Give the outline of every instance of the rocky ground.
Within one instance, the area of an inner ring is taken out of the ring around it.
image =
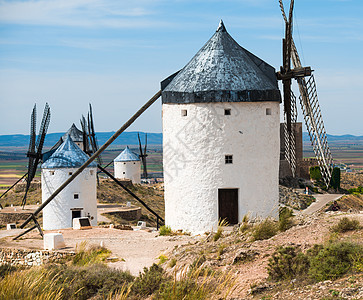
[[[174,269],[193,264],[199,260],[204,267],[223,272],[230,272],[236,276],[236,287],[231,299],[324,299],[324,297],[332,296],[333,290],[347,294],[352,294],[354,298],[344,297],[344,299],[360,299],[363,294],[363,274],[345,277],[339,281],[310,284],[295,282],[285,284],[272,282],[268,280],[267,266],[269,259],[278,246],[298,246],[304,253],[315,244],[323,244],[333,237],[330,228],[344,216],[357,219],[363,224],[363,214],[348,214],[340,212],[320,213],[309,216],[301,215],[295,220],[295,226],[288,230],[280,233],[269,239],[253,241],[251,233],[242,231],[237,227],[223,232],[223,236],[214,242],[214,235],[210,235],[199,241],[195,241],[190,245],[181,245],[166,254],[168,261],[164,263],[164,267],[172,274]],[[339,238],[343,240],[355,241],[363,243],[363,229],[351,233],[343,234]],[[177,264],[170,268],[173,263]]]

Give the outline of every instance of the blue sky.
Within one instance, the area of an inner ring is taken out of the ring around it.
[[[277,0],[141,0],[137,1],[87,0],[36,0],[8,1],[0,0],[0,134],[28,133],[30,113],[35,102],[38,106],[38,125],[45,102],[50,103],[52,114],[49,132],[66,131],[74,121],[79,127],[79,117],[87,112],[89,101],[94,106],[96,131],[115,131],[145,102],[160,89],[160,81],[184,66],[214,33],[221,18],[224,22],[227,30],[238,43],[278,69],[281,63],[281,38],[284,32],[284,25]],[[303,62],[314,69],[325,126],[329,134],[348,134],[363,135],[363,103],[362,99],[363,77],[363,0],[295,0],[294,39]],[[161,104],[159,99],[129,130],[161,132]],[[284,1],[286,8],[290,2]]]

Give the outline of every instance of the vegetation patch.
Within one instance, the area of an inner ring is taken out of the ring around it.
[[[254,226],[253,232],[252,235],[254,240],[263,240],[268,239],[277,234],[278,230],[278,224],[272,220],[268,219],[265,219],[260,223]]]
[[[344,232],[356,230],[360,228],[360,224],[358,220],[354,219],[350,219],[347,217],[343,217],[336,225],[331,228],[332,233],[333,232],[340,233],[344,233]]]
[[[279,225],[278,227],[280,231],[285,231],[293,226],[293,222],[292,218],[294,217],[293,211],[290,209],[286,207],[282,207],[279,211]]]
[[[268,273],[270,278],[274,280],[283,280],[295,278],[300,274],[306,274],[309,268],[309,260],[307,256],[302,253],[299,249],[294,247],[289,246],[287,247],[279,247],[269,260],[268,269]]]
[[[348,273],[363,269],[363,246],[355,243],[341,242],[331,242],[326,245],[315,245],[305,254],[295,247],[279,247],[273,254],[269,261],[267,269],[270,279],[275,280],[288,280],[299,277],[308,279],[314,281],[334,280]]]

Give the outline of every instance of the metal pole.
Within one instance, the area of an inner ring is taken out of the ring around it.
[[[94,153],[78,170],[74,172],[72,176],[67,179],[45,202],[41,204],[37,210],[29,217],[25,221],[19,228],[24,228],[33,218],[35,216],[58,195],[61,191],[77,177],[84,169],[104,151],[113,141],[133,123],[137,118],[157,100],[161,95],[161,90],[159,90],[154,96],[135,113],[120,129],[113,134],[111,138]]]

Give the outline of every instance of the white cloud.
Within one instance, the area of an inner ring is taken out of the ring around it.
[[[0,3],[0,22],[7,23],[42,25],[69,26],[84,27],[111,27],[119,28],[161,26],[166,24],[154,19],[147,20],[145,17],[153,15],[153,8],[159,1],[135,1],[89,0],[71,0],[73,1],[57,0],[7,1],[2,0]]]

